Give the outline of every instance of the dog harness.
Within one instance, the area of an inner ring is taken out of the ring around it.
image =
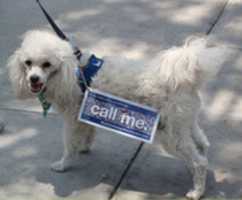
[[[76,69],[76,76],[78,81],[78,85],[79,85],[83,93],[86,91],[87,87],[88,87],[91,85],[92,81],[92,79],[97,73],[101,68],[104,62],[104,60],[96,57],[95,55],[91,55],[86,65],[82,67],[78,66]]]

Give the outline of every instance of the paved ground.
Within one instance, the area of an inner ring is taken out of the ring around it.
[[[39,10],[34,0],[19,1],[7,0],[0,0],[0,41],[1,45],[0,60],[0,116],[7,124],[5,131],[0,134],[0,199],[32,199],[36,200],[69,199],[79,199],[102,200],[107,199],[114,184],[118,181],[120,174],[132,156],[139,143],[135,141],[103,131],[99,131],[91,154],[82,156],[76,167],[71,171],[59,174],[49,170],[49,164],[60,158],[62,152],[61,135],[62,121],[59,116],[52,114],[47,119],[43,119],[37,101],[21,102],[14,99],[7,77],[5,66],[8,57],[20,43],[20,36],[29,29],[48,27],[45,19]],[[215,37],[225,41],[235,48],[241,48],[242,42],[242,1],[202,0],[141,0],[92,0],[86,1],[50,0],[45,2],[52,14],[65,31],[74,36],[81,47],[92,51],[100,55],[119,55],[136,59],[148,59],[161,49],[180,44],[188,35],[196,33],[207,33],[216,21],[217,23],[210,33]],[[236,58],[227,63],[215,79],[210,82],[203,92],[205,107],[201,116],[201,123],[212,144],[209,154],[210,168],[207,187],[206,198],[242,199],[242,116],[241,112],[242,108],[242,55],[239,49]],[[182,162],[161,155],[159,147],[155,145],[145,145],[141,152],[136,159],[132,168],[114,197],[119,200],[151,200],[181,198],[191,186],[191,178]]]

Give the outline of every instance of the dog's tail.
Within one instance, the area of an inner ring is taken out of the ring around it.
[[[162,59],[162,64],[160,70],[163,80],[168,83],[169,86],[176,88],[185,84],[189,84],[196,87],[200,88],[203,84],[216,75],[225,62],[233,55],[233,51],[224,45],[220,45],[213,43],[206,38],[199,38],[194,36],[187,39],[183,47],[175,47],[168,50],[163,54]]]

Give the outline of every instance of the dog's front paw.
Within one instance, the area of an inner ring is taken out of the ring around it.
[[[51,169],[56,172],[65,172],[68,168],[69,167],[71,166],[67,166],[63,160],[59,160],[61,161],[57,161],[51,164]]]
[[[186,194],[186,196],[187,198],[193,200],[199,200],[201,197],[203,193],[197,190],[192,190],[190,191]]]

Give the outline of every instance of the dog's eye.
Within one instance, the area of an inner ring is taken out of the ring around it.
[[[43,68],[49,68],[51,65],[51,63],[49,62],[44,62],[42,65]]]
[[[32,61],[30,60],[26,60],[25,63],[27,66],[31,66],[32,65]]]

